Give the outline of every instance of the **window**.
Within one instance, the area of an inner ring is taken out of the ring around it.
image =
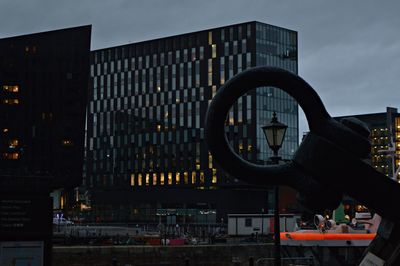
[[[168,185],[172,185],[172,174],[170,171],[168,174]]]
[[[161,173],[160,176],[160,184],[163,185],[165,184],[165,178],[164,173]]]
[[[130,185],[133,186],[135,185],[135,175],[133,174],[131,174],[130,179]]]
[[[203,184],[205,183],[205,176],[203,171],[201,171],[200,174],[200,183]]]
[[[3,158],[9,160],[15,160],[19,159],[19,153],[15,152],[11,153],[3,153]]]
[[[252,219],[250,218],[245,218],[245,227],[251,227],[252,225]]]
[[[217,183],[217,170],[216,169],[212,169],[212,174],[213,172],[212,177],[212,183],[215,184]]]
[[[196,60],[196,49],[194,46],[191,51],[191,60],[194,61]]]
[[[148,173],[146,175],[145,183],[146,181],[146,185],[147,187],[150,183],[150,177]]]
[[[153,173],[153,184],[154,186],[157,185],[157,177],[156,173]]]
[[[227,56],[229,55],[229,42],[225,42],[224,47],[224,55]]]
[[[202,45],[200,48],[200,54],[199,59],[202,60],[204,59],[204,48]]]
[[[196,173],[194,170],[192,173],[192,178],[191,182],[192,184],[196,184]]]
[[[243,39],[242,42],[242,53],[246,53],[247,51],[247,43],[246,39]]]
[[[216,51],[217,47],[216,49],[216,44],[212,44],[212,58],[216,58],[216,57],[217,49]]]
[[[138,185],[141,186],[142,186],[142,174],[138,174]]]
[[[17,99],[3,99],[3,103],[5,104],[12,105],[17,105],[19,104],[19,100]]]
[[[19,91],[19,86],[15,85],[3,85],[2,87],[4,91],[11,92],[15,93]]]
[[[235,40],[233,43],[233,54],[235,54],[235,56],[238,52],[238,42]]]
[[[18,139],[13,139],[11,140],[10,140],[8,144],[9,144],[9,148],[16,148],[19,144],[19,143]]]
[[[66,139],[62,140],[61,144],[63,145],[61,146],[73,146],[73,141],[69,139]]]

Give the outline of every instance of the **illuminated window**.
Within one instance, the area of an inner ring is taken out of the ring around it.
[[[216,93],[217,89],[217,88],[214,84],[212,87],[212,97],[214,97]]]
[[[64,196],[61,196],[60,199],[60,208],[63,209],[64,207],[65,200]]]
[[[172,174],[170,171],[168,174],[168,185],[172,185]]]
[[[211,45],[212,43],[212,32],[210,32],[212,31],[208,32],[208,44]]]
[[[196,184],[196,173],[194,170],[192,173],[192,184]]]
[[[11,92],[15,93],[19,91],[19,86],[15,85],[9,86],[11,85],[3,85],[2,87],[4,91]]]
[[[142,186],[142,174],[138,174],[138,185],[141,186]]]
[[[212,86],[212,73],[208,73],[208,86]]]
[[[208,73],[212,73],[213,72],[212,63],[212,59],[208,59]]]
[[[251,152],[252,150],[252,145],[249,144],[248,147],[248,151]]]
[[[212,58],[216,58],[217,53],[216,50],[217,52],[216,48],[217,50],[216,44],[212,44]]]
[[[176,184],[179,184],[180,182],[180,173],[176,173]]]
[[[232,112],[232,117],[230,114],[229,121],[229,125],[234,125],[234,119],[233,114]]]
[[[188,172],[184,172],[184,183],[185,185],[189,184],[189,181]]]
[[[63,141],[62,139],[62,145],[65,146],[73,146],[73,141],[68,139],[64,139]]]
[[[217,175],[217,170],[216,169],[212,169],[212,182],[213,184],[217,183],[217,176],[216,173]]]
[[[130,182],[131,186],[135,186],[135,175],[133,174],[131,174],[130,178]]]
[[[161,173],[160,176],[160,184],[163,185],[165,184],[165,180],[164,173]]]
[[[149,186],[150,182],[150,175],[147,173],[145,176],[146,187],[147,186]]]
[[[161,125],[159,123],[157,126],[157,132],[160,132],[161,130]]]
[[[156,173],[153,173],[153,185],[157,185],[157,177]]]
[[[17,139],[13,139],[9,141],[9,148],[16,148],[14,147],[18,146],[19,142]]]
[[[3,103],[5,104],[12,105],[17,105],[19,104],[19,100],[17,99],[3,99]]]
[[[18,160],[19,158],[19,153],[15,152],[11,153],[3,153],[3,158],[9,160]]]
[[[213,156],[209,153],[208,159],[209,161],[209,167],[210,169],[213,168],[212,157]]]
[[[200,184],[204,184],[205,182],[205,178],[204,173],[202,170],[200,173]]]

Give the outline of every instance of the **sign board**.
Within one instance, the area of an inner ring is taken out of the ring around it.
[[[44,241],[14,241],[12,242],[0,242],[0,266],[44,266]]]
[[[27,236],[47,235],[51,235],[52,225],[51,216],[52,218],[51,199],[48,197],[33,197],[29,198],[21,197],[0,197],[0,240],[7,240],[7,236],[13,237],[13,240],[20,235]]]

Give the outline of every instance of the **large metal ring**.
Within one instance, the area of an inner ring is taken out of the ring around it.
[[[321,126],[331,119],[322,102],[318,95],[308,83],[298,76],[287,71],[281,69],[269,67],[257,67],[245,71],[237,75],[231,79],[220,88],[210,104],[206,117],[206,136],[209,149],[215,160],[223,169],[233,176],[252,184],[266,184],[266,177],[269,185],[285,185],[292,186],[295,177],[293,175],[294,167],[292,163],[276,166],[264,166],[248,162],[240,157],[231,147],[226,136],[224,126],[227,115],[230,109],[240,96],[255,88],[266,86],[276,87],[286,92],[296,100],[305,112],[309,125],[310,129],[316,132],[321,131]]]

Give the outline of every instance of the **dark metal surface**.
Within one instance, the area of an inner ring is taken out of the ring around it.
[[[259,67],[242,72],[234,77],[218,90],[209,107],[206,119],[206,137],[209,149],[217,163],[229,174],[248,183],[261,186],[282,185],[290,186],[298,191],[300,203],[315,212],[323,210],[336,208],[345,193],[365,205],[395,225],[390,227],[386,226],[380,226],[380,234],[387,233],[384,239],[388,239],[399,230],[394,230],[400,221],[400,212],[396,210],[400,193],[400,185],[396,182],[377,171],[364,161],[369,156],[371,147],[368,137],[370,132],[367,126],[357,119],[353,118],[348,118],[338,122],[331,118],[318,95],[311,86],[298,76],[282,69],[267,67]],[[225,120],[230,108],[238,98],[250,90],[263,86],[277,87],[292,96],[302,108],[309,124],[310,132],[301,144],[294,156],[293,160],[286,164],[277,166],[266,166],[254,164],[244,160],[234,152],[227,139],[224,128]],[[396,251],[400,237],[396,237],[396,244],[391,243],[391,250]],[[385,247],[384,243],[378,247]]]
[[[318,210],[335,207],[340,201],[343,194],[349,195],[385,217],[400,220],[400,212],[393,212],[394,204],[393,197],[400,194],[400,185],[374,169],[362,160],[370,154],[369,130],[362,122],[354,118],[347,119],[340,123],[331,118],[319,97],[312,87],[297,75],[281,69],[266,67],[258,67],[243,72],[234,77],[218,90],[209,107],[206,119],[206,136],[209,149],[217,163],[229,174],[248,183],[265,186],[276,185],[286,185],[294,188],[299,191],[301,199],[311,209]],[[266,166],[254,164],[244,160],[230,147],[224,129],[224,123],[229,110],[236,100],[250,90],[263,86],[272,86],[283,90],[296,99],[304,111],[310,128],[310,132],[298,149],[292,161],[284,165],[274,166]],[[377,195],[377,188],[382,189],[383,193]]]

